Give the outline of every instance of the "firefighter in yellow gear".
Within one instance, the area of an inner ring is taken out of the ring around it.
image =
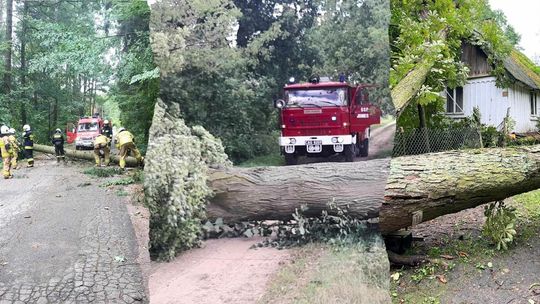
[[[139,164],[143,164],[142,163],[144,159],[141,155],[134,142],[134,136],[128,131],[121,127],[115,137],[115,141],[116,147],[119,151],[119,162],[120,168],[124,169],[126,164],[125,158],[131,153],[137,160]]]
[[[14,177],[11,173],[11,157],[13,152],[12,147],[9,140],[9,128],[4,125],[0,127],[0,152],[3,162],[3,169],[2,173],[5,180]]]
[[[101,153],[103,153],[104,157],[104,166],[108,166],[110,162],[110,150],[109,145],[110,139],[106,136],[102,134],[100,134],[95,138],[94,143],[94,152],[95,162],[97,167],[101,166]]]
[[[20,150],[19,144],[15,136],[16,132],[14,128],[10,128],[9,130],[9,134],[10,134],[8,138],[10,143],[12,147],[11,166],[13,170],[17,169],[17,166],[18,154]]]

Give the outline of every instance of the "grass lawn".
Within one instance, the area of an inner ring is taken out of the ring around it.
[[[259,303],[303,303],[307,304],[340,303],[389,303],[388,291],[389,285],[388,276],[389,264],[384,247],[380,238],[367,239],[366,244],[339,246],[317,243],[304,246],[295,250],[293,262],[283,267],[272,280],[266,294],[260,299]]]

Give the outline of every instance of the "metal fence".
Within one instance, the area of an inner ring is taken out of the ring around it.
[[[481,134],[477,128],[460,128],[436,129],[422,128],[424,129],[401,130],[397,129],[394,140],[393,157],[408,155],[413,155],[436,152],[475,148],[481,148]]]

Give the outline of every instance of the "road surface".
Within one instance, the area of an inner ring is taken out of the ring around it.
[[[146,303],[147,299],[140,267],[136,259],[138,254],[137,243],[125,203],[116,193],[99,186],[104,181],[81,174],[85,168],[76,163],[60,164],[43,157],[36,160],[36,167],[20,169],[14,172],[15,179],[0,181],[0,303]]]

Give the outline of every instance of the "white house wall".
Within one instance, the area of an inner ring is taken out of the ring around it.
[[[500,125],[506,115],[507,109],[510,106],[510,114],[516,123],[513,131],[518,132],[525,132],[535,130],[536,118],[532,119],[530,111],[529,89],[516,85],[507,89],[502,89],[497,87],[495,77],[484,77],[482,78],[470,79],[467,84],[463,87],[463,114],[449,114],[450,117],[458,118],[472,115],[474,106],[480,108],[482,123],[496,127]],[[503,91],[508,91],[508,96],[503,96]]]

